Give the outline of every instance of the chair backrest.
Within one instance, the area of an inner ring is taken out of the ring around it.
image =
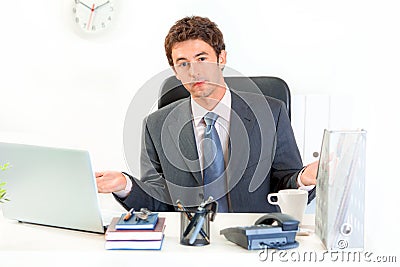
[[[276,77],[264,76],[248,77],[235,76],[231,77],[225,77],[225,80],[229,88],[240,91],[259,93],[261,92],[264,95],[276,98],[284,102],[290,119],[291,116],[291,97],[289,88],[286,82],[280,78]],[[175,101],[189,96],[189,93],[175,76],[171,76],[165,80],[161,86],[160,93],[160,97],[158,101],[158,108],[163,107]]]

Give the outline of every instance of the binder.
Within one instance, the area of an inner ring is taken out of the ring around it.
[[[365,186],[365,164],[366,130],[340,131],[325,130],[323,137],[317,178],[316,199],[315,231],[322,241],[327,250],[346,249],[364,249],[364,220]]]

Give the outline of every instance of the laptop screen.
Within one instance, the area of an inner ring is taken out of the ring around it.
[[[3,203],[2,208],[4,217],[24,222],[65,228],[100,233],[104,233],[104,229],[100,211],[97,188],[88,151],[69,149],[55,148],[20,144],[0,143],[0,164],[9,163],[10,167],[1,174],[3,179],[6,183],[7,197],[10,201]]]

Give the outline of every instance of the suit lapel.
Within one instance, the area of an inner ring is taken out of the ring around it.
[[[231,114],[230,131],[229,154],[229,164],[227,170],[228,175],[227,178],[227,187],[230,192],[239,182],[242,178],[247,166],[250,155],[250,142],[255,122],[255,118],[250,107],[251,103],[248,103],[232,90],[232,95]],[[234,212],[236,204],[241,205],[240,200],[233,194],[229,194],[230,206]]]
[[[232,102],[231,107],[232,111],[230,112],[233,112],[237,114],[237,116],[231,116],[232,120],[231,121],[231,130],[237,130],[240,125],[238,124],[242,124],[246,127],[245,128],[248,133],[251,133],[252,129],[254,125],[254,116],[252,113],[250,108],[246,102],[238,95],[233,91],[232,94]]]
[[[190,97],[188,99],[179,104],[177,107],[172,110],[170,116],[175,117],[170,122],[168,127],[170,136],[174,142],[179,154],[182,158],[187,167],[188,172],[190,172],[196,181],[198,185],[202,185],[202,179],[198,155],[197,147],[195,139],[192,119],[190,103]]]

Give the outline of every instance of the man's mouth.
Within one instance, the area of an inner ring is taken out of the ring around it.
[[[205,84],[205,81],[198,81],[194,83],[193,86],[201,86]]]

